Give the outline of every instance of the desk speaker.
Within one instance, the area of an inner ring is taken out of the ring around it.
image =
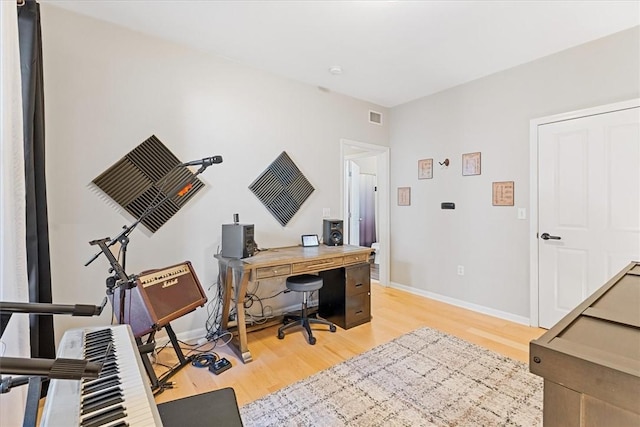
[[[323,222],[323,240],[325,245],[332,246],[339,246],[343,245],[343,221],[338,219],[324,219]]]
[[[162,269],[148,271],[140,274],[136,282],[136,286],[131,289],[124,291],[124,323],[129,324],[135,337],[140,337],[162,328],[172,321],[206,304],[207,298],[189,260],[183,263]],[[117,288],[111,298],[115,319],[120,319],[121,288]]]
[[[223,257],[240,259],[253,256],[257,249],[257,246],[254,239],[255,231],[253,224],[241,224],[236,223],[232,224],[222,224],[222,244],[221,253]]]

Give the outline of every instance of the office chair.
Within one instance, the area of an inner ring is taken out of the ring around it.
[[[293,315],[285,315],[284,324],[278,330],[278,339],[284,339],[284,331],[289,328],[300,325],[307,331],[309,344],[314,345],[317,339],[312,335],[312,331],[310,327],[310,323],[328,325],[331,332],[336,332],[336,326],[331,322],[313,317],[308,317],[308,309],[307,305],[309,293],[313,291],[318,290],[323,287],[323,279],[319,276],[308,274],[293,276],[286,279],[286,287],[290,290],[303,293],[303,298],[301,316]],[[288,322],[289,319],[293,321]]]

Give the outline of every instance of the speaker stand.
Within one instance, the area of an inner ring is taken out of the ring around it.
[[[178,364],[158,378],[156,375],[152,365],[148,358],[147,353],[153,351],[155,344],[153,341],[155,331],[151,333],[147,341],[147,344],[143,344],[140,338],[135,339],[142,357],[143,365],[151,383],[151,388],[154,395],[160,394],[167,388],[172,388],[173,383],[168,383],[167,380],[177,373],[181,369],[191,363],[192,357],[188,357],[184,355],[180,347],[179,342],[170,324],[168,322],[164,327],[168,335],[175,352],[178,359]]]

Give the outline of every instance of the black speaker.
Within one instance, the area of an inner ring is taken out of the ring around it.
[[[332,246],[339,246],[343,245],[343,221],[338,219],[324,219],[323,222],[323,240],[325,245]]]

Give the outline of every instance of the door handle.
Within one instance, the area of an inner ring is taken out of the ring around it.
[[[561,240],[561,237],[559,236],[554,236],[547,233],[542,233],[540,237],[544,240]]]

